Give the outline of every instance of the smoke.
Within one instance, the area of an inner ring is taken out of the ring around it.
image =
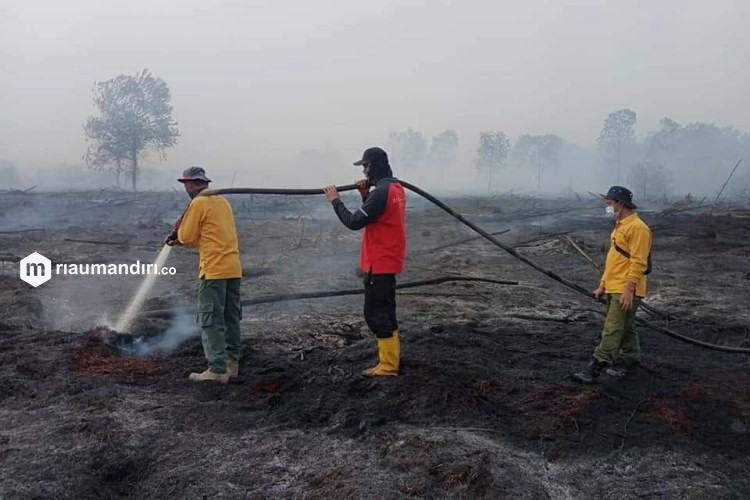
[[[188,340],[198,335],[199,331],[195,319],[194,313],[184,309],[178,309],[169,328],[162,335],[149,337],[141,337],[134,341],[132,345],[132,351],[137,356],[149,356],[159,354],[169,354],[181,346]]]
[[[4,186],[11,187],[16,186],[20,187],[20,178],[17,167],[14,163],[0,159],[0,186]]]

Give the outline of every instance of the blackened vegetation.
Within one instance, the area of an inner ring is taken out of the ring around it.
[[[227,386],[194,386],[185,380],[186,371],[203,367],[201,347],[188,345],[169,358],[145,359],[122,356],[94,335],[77,346],[74,335],[51,331],[41,335],[17,335],[3,342],[2,395],[6,407],[45,419],[45,444],[29,454],[29,464],[49,461],[33,455],[53,452],[75,462],[59,468],[53,485],[32,491],[54,493],[60,485],[68,482],[72,496],[97,496],[97,492],[131,493],[166,487],[165,495],[203,490],[188,478],[203,476],[211,461],[198,458],[203,453],[231,453],[245,432],[270,440],[275,433],[303,432],[291,455],[310,455],[310,463],[303,463],[310,481],[299,478],[295,487],[314,496],[342,488],[356,498],[361,492],[350,476],[362,468],[336,470],[347,462],[317,456],[315,435],[328,441],[353,440],[387,470],[392,470],[400,493],[407,495],[457,494],[492,497],[502,492],[491,470],[502,458],[477,445],[469,454],[466,443],[448,446],[447,442],[461,434],[473,434],[529,452],[542,453],[556,463],[605,457],[622,452],[655,453],[669,448],[713,456],[711,467],[721,470],[723,460],[745,461],[750,439],[746,427],[750,409],[750,380],[746,368],[713,354],[696,358],[692,350],[656,336],[647,340],[648,349],[674,352],[669,362],[655,363],[630,380],[619,382],[605,378],[593,388],[568,382],[567,375],[584,357],[572,338],[585,338],[595,326],[595,321],[579,326],[553,327],[545,334],[507,326],[491,330],[480,325],[444,324],[444,333],[413,329],[405,342],[403,376],[393,380],[367,379],[356,374],[374,357],[369,341],[337,350],[315,349],[302,358],[263,354],[248,344],[249,354],[242,363],[242,376]],[[13,456],[18,433],[12,425],[4,430],[3,457]],[[235,466],[241,469],[272,458],[262,449]],[[196,450],[189,435],[213,435],[214,444]],[[16,359],[10,343],[32,347],[24,359]],[[42,471],[26,469],[17,463],[11,467],[32,478]],[[185,470],[175,467],[184,460],[198,460]],[[517,471],[512,481],[534,481]]]
[[[5,312],[0,340],[0,496],[72,498],[161,497],[430,498],[628,498],[642,496],[740,498],[747,491],[750,441],[750,365],[747,357],[701,350],[642,329],[644,368],[631,378],[620,382],[604,375],[594,387],[575,384],[569,376],[587,362],[602,323],[596,304],[581,300],[502,254],[477,241],[468,248],[452,248],[416,259],[405,281],[453,271],[518,280],[532,286],[504,287],[473,283],[411,291],[399,298],[403,345],[402,376],[373,380],[358,375],[375,361],[374,341],[361,324],[359,296],[246,309],[246,357],[242,360],[239,378],[225,386],[187,382],[187,373],[205,368],[199,339],[193,338],[173,353],[144,358],[132,356],[126,342],[106,330],[52,331],[32,317],[31,327]],[[750,228],[743,220],[716,216],[711,222],[691,215],[653,217],[656,236],[653,305],[674,315],[669,327],[714,343],[748,345],[748,318],[738,303],[750,299],[746,243]],[[541,238],[522,250],[575,282],[596,284],[596,272],[562,237]],[[609,221],[572,214],[544,230],[556,234],[573,230],[578,246],[599,260]],[[461,228],[439,226],[440,215],[427,211],[410,215],[414,229],[429,226],[435,235],[411,236],[415,249],[462,238]],[[248,293],[276,293],[288,277],[276,273],[247,281]],[[255,256],[280,245],[271,225],[255,228]],[[516,242],[539,237],[533,225],[514,228]],[[145,322],[138,327],[156,337],[170,324]],[[302,248],[314,256],[334,253],[317,233],[319,247]],[[21,304],[25,291],[19,288],[1,300]],[[348,268],[338,284],[351,286],[358,280]],[[184,299],[191,299],[193,290],[185,286]],[[353,239],[338,247],[348,252]],[[164,308],[161,298],[149,306]],[[191,267],[183,279],[194,280]],[[305,286],[319,289],[320,281]]]

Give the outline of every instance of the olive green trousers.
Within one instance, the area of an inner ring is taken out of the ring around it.
[[[225,374],[227,370],[227,360],[239,361],[242,349],[240,324],[242,317],[242,307],[240,301],[240,278],[232,279],[200,279],[197,321],[201,328],[201,338],[205,356],[210,370],[218,374]]]
[[[635,328],[636,312],[640,298],[634,297],[632,308],[628,311],[623,311],[620,306],[619,301],[621,294],[607,294],[607,313],[599,344],[596,348],[593,355],[596,360],[612,364],[619,359],[625,366],[640,363],[640,347],[639,338]]]

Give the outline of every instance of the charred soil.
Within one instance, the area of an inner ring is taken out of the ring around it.
[[[52,287],[32,289],[5,273],[0,308],[0,497],[13,498],[215,497],[220,498],[610,498],[679,497],[743,498],[750,487],[750,357],[698,349],[642,328],[643,367],[624,381],[602,375],[597,385],[575,384],[569,376],[587,363],[601,327],[601,309],[479,240],[431,252],[425,250],[473,236],[435,210],[416,206],[409,214],[410,262],[401,282],[453,273],[519,280],[519,286],[464,283],[407,290],[398,297],[403,352],[401,377],[368,379],[359,373],[375,362],[375,343],[360,319],[361,296],[264,305],[246,309],[243,322],[245,351],[238,378],[225,385],[190,383],[187,374],[206,368],[198,337],[191,338],[173,352],[132,358],[94,327],[102,310],[121,311],[133,286],[99,295],[99,301],[76,316],[80,323],[60,323],[61,310],[82,306],[74,301],[56,302]],[[654,227],[655,241],[651,304],[674,315],[669,327],[706,341],[750,346],[748,219],[693,215],[667,216],[654,213],[643,216]],[[242,287],[246,298],[288,290],[355,288],[356,234],[342,232],[328,212],[303,218],[282,216],[299,208],[296,202],[261,207],[267,221],[244,220],[242,205],[235,207],[242,236],[244,264],[252,271]],[[503,238],[537,261],[579,283],[596,285],[597,273],[560,234],[565,233],[599,263],[611,222],[582,210],[548,217],[561,203],[508,199],[452,201],[491,230],[513,229]],[[33,248],[58,259],[136,259],[129,248],[62,243],[72,230],[91,240],[105,239],[114,230],[80,228],[53,231],[42,241],[26,233],[2,237],[6,250],[23,256]],[[181,250],[174,258],[181,271],[148,306],[153,309],[194,300],[195,255]],[[126,228],[144,243],[157,243],[163,226],[134,224]],[[170,325],[165,319],[142,322],[138,328],[157,336]],[[591,205],[568,200],[569,209]],[[144,248],[143,261],[157,252]]]

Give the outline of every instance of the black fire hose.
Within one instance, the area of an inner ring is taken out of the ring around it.
[[[359,295],[364,294],[364,288],[357,289],[335,290],[327,290],[287,294],[271,295],[262,296],[252,299],[241,300],[241,306],[247,306],[281,302],[317,298],[324,298],[344,296]],[[406,289],[439,284],[450,282],[481,282],[502,285],[521,285],[516,281],[500,280],[496,279],[470,276],[445,276],[431,279],[402,283],[396,285],[396,290]],[[174,310],[191,309],[193,306],[181,306],[176,308],[148,310],[142,312],[137,316],[145,318],[164,317],[176,312]]]
[[[416,186],[402,180],[397,180],[402,186],[426,199],[517,259],[554,280],[580,293],[601,303],[603,300],[597,300],[589,290],[552,272],[525,256],[520,254],[512,247],[503,243],[488,232],[472,222],[435,197]],[[222,189],[207,189],[201,192],[200,196],[205,196],[229,194],[260,194],[283,195],[311,195],[324,194],[324,189],[292,189],[270,188],[224,188]],[[750,348],[726,346],[710,343],[684,335],[641,318],[637,318],[638,323],[675,339],[694,345],[708,349],[725,352],[750,354]],[[355,184],[336,187],[339,192],[358,189]]]
[[[198,196],[208,196],[222,194],[256,194],[279,195],[312,195],[325,194],[323,189],[296,189],[274,188],[222,188],[220,189],[206,189],[200,192]],[[337,187],[338,192],[351,191],[357,189],[356,185],[351,184]],[[406,186],[406,183],[399,181],[402,185]]]
[[[333,291],[319,291],[261,297],[241,301],[241,305],[254,305],[312,298],[337,297],[339,296],[360,295],[364,293],[363,288]],[[519,285],[519,282],[477,277],[453,276],[446,276],[427,280],[403,283],[395,285],[397,290],[440,284],[448,282],[483,282],[504,285]]]

